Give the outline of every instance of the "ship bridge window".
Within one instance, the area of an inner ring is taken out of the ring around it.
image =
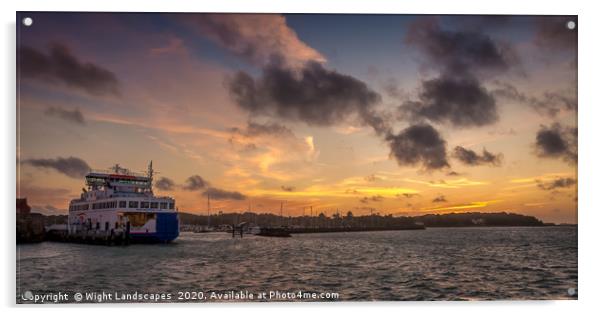
[[[155,209],[159,208],[158,207],[158,202],[151,202],[150,204],[150,208]]]
[[[140,204],[141,206],[139,207],[144,208],[149,208],[149,202],[141,202]]]
[[[138,201],[129,201],[129,208],[138,208]]]
[[[122,208],[126,208],[126,201],[119,201],[119,207]]]
[[[161,202],[160,204],[160,208],[163,209],[167,209],[167,202]]]

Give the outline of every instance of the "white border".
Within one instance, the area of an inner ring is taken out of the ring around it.
[[[160,1],[139,1],[105,0],[96,2],[76,0],[63,0],[43,1],[21,0],[16,3],[2,2],[2,36],[0,89],[3,99],[1,132],[2,164],[2,178],[0,182],[0,200],[3,204],[2,210],[3,247],[0,301],[3,309],[10,314],[29,315],[44,313],[68,315],[104,315],[116,313],[132,313],[148,315],[163,315],[167,308],[177,308],[180,312],[195,313],[234,313],[247,315],[327,313],[348,314],[364,314],[374,312],[388,314],[446,315],[450,314],[473,315],[501,315],[535,313],[554,315],[581,314],[592,310],[596,305],[600,284],[599,270],[602,266],[600,260],[600,230],[602,206],[597,198],[598,190],[596,184],[602,177],[599,166],[602,104],[600,96],[600,33],[602,29],[599,6],[592,1],[556,1],[534,2],[519,0],[508,0],[493,2],[459,0],[443,1],[344,0],[336,1],[316,0],[274,1],[265,0],[207,1],[178,0]],[[81,306],[60,307],[56,306],[26,308],[14,306],[15,288],[14,202],[15,191],[15,15],[16,10],[23,11],[135,11],[158,12],[267,12],[380,13],[479,14],[579,14],[579,21],[579,169],[579,301],[503,302],[433,302],[302,304],[207,304],[200,306],[192,304],[135,304],[124,306],[92,305],[84,311]]]

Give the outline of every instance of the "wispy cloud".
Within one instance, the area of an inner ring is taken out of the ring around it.
[[[422,209],[427,209],[431,211],[440,211],[457,210],[468,209],[479,208],[483,208],[495,203],[501,202],[503,200],[491,200],[489,201],[484,201],[472,202],[465,204],[459,204],[448,206],[436,208],[424,208]]]
[[[48,159],[43,158],[37,159],[28,159],[24,161],[24,163],[35,167],[42,168],[51,169],[63,174],[69,177],[79,179],[83,178],[91,169],[89,165],[82,159],[75,157],[58,157],[53,159],[52,158]]]
[[[489,185],[489,182],[481,181],[476,181],[465,178],[449,180],[427,181],[418,180],[409,178],[405,178],[404,181],[412,183],[422,184],[430,187],[439,188],[454,188],[452,189],[471,186],[476,186]]]
[[[26,46],[20,46],[18,52],[20,59],[18,70],[22,77],[53,83],[62,83],[85,91],[94,95],[109,94],[118,95],[120,86],[117,76],[109,70],[91,62],[84,62],[75,57],[70,49],[63,43],[54,42],[49,45],[49,55],[32,47]]]
[[[173,16],[178,20],[182,21],[191,26],[203,35],[229,51],[256,65],[263,65],[269,62],[274,55],[285,56],[287,64],[291,66],[299,66],[308,61],[325,62],[326,58],[315,49],[311,47],[301,40],[293,29],[288,26],[284,16],[277,14],[188,14]]]
[[[538,187],[543,190],[547,190],[548,191],[557,189],[568,188],[574,186],[577,182],[575,178],[567,177],[565,178],[557,178],[551,181],[547,182],[542,181],[538,180],[537,183]]]
[[[49,116],[54,116],[69,122],[74,123],[81,125],[85,125],[85,121],[82,112],[78,109],[69,110],[59,107],[50,107],[46,109],[44,113]]]
[[[245,200],[247,197],[243,194],[239,192],[235,191],[229,191],[217,188],[211,187],[206,190],[202,193],[203,195],[215,200]]]

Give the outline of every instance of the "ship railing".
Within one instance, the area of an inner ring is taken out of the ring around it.
[[[143,177],[147,177],[149,176],[145,173],[139,172],[135,172],[127,170],[128,171],[121,171],[119,174],[131,176]],[[91,169],[90,168],[89,173],[108,174],[116,174],[114,170],[108,169]]]

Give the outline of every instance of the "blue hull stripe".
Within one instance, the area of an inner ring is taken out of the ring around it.
[[[131,233],[130,237],[132,241],[145,242],[169,242],[175,239],[179,236],[179,221],[177,213],[157,213],[157,224],[155,233]]]

